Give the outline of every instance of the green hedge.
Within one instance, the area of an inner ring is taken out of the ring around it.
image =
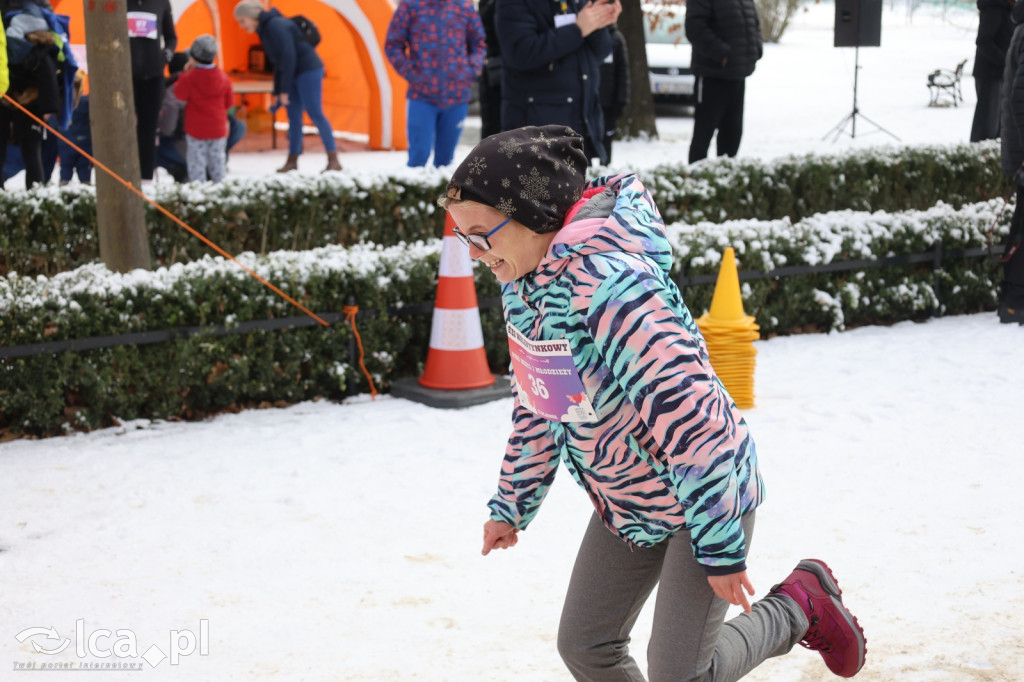
[[[792,224],[788,219],[769,221],[740,220],[723,223],[674,224],[668,228],[676,246],[676,268],[689,276],[716,273],[725,247],[735,248],[739,270],[768,272],[781,267],[816,266],[847,261],[874,261],[893,256],[930,253],[938,244],[946,254],[1002,244],[1007,237],[1012,210],[1001,198],[955,208],[941,203],[927,210],[892,213],[841,211],[816,215]],[[922,319],[938,314],[961,314],[995,309],[1003,269],[996,258],[984,256],[965,259],[950,258],[936,271],[930,263],[870,268],[859,270],[746,281],[742,284],[745,312],[756,317],[763,336],[784,333],[838,330],[850,326]],[[696,314],[709,308],[714,286],[686,287],[683,298]]]
[[[912,209],[925,210],[941,201],[955,207],[1009,194],[1011,183],[1001,172],[999,140],[980,143],[939,146],[891,147],[848,151],[837,154],[791,156],[764,162],[753,159],[723,158],[693,166],[659,166],[642,174],[666,222],[722,221],[749,218],[768,220],[788,217],[794,222],[815,214],[844,210],[897,212]]]
[[[0,427],[36,434],[51,434],[74,428],[95,428],[119,419],[193,417],[235,406],[343,396],[348,390],[366,392],[366,381],[349,360],[350,329],[344,323],[325,328],[307,328],[226,336],[201,336],[164,343],[0,360]],[[190,264],[117,275],[94,263],[50,278],[11,275],[0,279],[0,347],[144,331],[290,317],[301,314],[227,260],[207,257]],[[691,276],[716,273],[724,246],[736,248],[742,270],[769,270],[780,266],[812,265],[930,251],[938,242],[949,252],[1004,241],[1010,216],[999,199],[954,209],[946,205],[895,214],[836,212],[798,221],[738,221],[669,226],[678,271]],[[341,311],[351,297],[367,313],[357,320],[370,371],[380,389],[397,377],[420,374],[429,344],[430,315],[395,315],[405,305],[433,301],[440,239],[388,247],[364,245],[242,256],[241,260],[315,312]],[[1001,271],[993,258],[948,261],[938,273],[939,291],[934,288],[935,273],[927,264],[744,282],[745,311],[756,316],[764,334],[834,329],[994,308]],[[499,308],[482,310],[485,344],[493,371],[505,372],[509,358]],[[688,286],[683,294],[695,316],[706,310],[714,285]],[[497,296],[498,285],[486,267],[475,267],[478,297]]]
[[[666,165],[639,172],[668,222],[720,221],[746,218],[799,220],[809,215],[847,209],[892,212],[926,208],[940,201],[956,206],[1005,195],[1010,185],[1000,172],[998,141],[948,146],[887,148],[846,152],[841,154],[794,156],[768,162],[746,159],[715,159],[693,165]],[[262,178],[232,179],[217,185],[155,185],[153,199],[230,253],[309,249],[332,244],[349,245],[365,242],[392,245],[440,236],[444,217],[435,202],[448,177],[436,168],[406,169],[397,174],[363,173],[316,175],[291,174]],[[0,273],[53,274],[96,260],[98,253],[94,192],[91,187],[67,186],[0,193]],[[157,210],[147,205],[147,224],[153,257],[161,264],[190,261],[207,253],[206,247]]]

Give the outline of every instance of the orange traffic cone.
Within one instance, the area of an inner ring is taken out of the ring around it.
[[[496,384],[496,377],[490,372],[487,361],[473,275],[473,267],[467,248],[455,237],[453,220],[446,214],[437,290],[428,353],[423,374],[417,381],[401,380],[392,383],[392,394],[436,407],[462,407],[481,403],[510,395],[510,386]]]
[[[753,388],[756,351],[752,343],[759,338],[759,327],[755,322],[755,318],[744,313],[739,280],[733,247],[728,247],[724,252],[709,312],[701,316],[696,321],[705,339],[712,367],[740,409],[752,408],[754,404],[754,392]]]

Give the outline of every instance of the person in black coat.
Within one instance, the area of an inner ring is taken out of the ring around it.
[[[482,138],[501,132],[501,64],[500,49],[495,27],[495,19],[497,0],[481,0],[478,9],[484,30],[486,43],[485,64],[478,82],[478,90],[480,109]]]
[[[10,82],[7,94],[33,115],[40,118],[60,111],[62,101],[59,84],[60,68],[57,48],[46,21],[27,13],[20,13],[13,18],[7,32],[8,63]],[[25,169],[26,189],[45,182],[42,148],[44,135],[42,125],[21,110],[5,102],[0,107],[0,168],[5,164],[9,130],[12,141],[20,147]],[[0,189],[4,183],[0,176]]]
[[[137,131],[141,177],[143,181],[151,181],[154,173],[156,154],[158,118],[164,95],[164,70],[177,45],[177,38],[170,0],[127,0],[127,13]]]
[[[628,52],[624,36],[615,25],[609,27],[612,35],[613,45],[611,54],[601,63],[600,82],[600,97],[604,121],[604,133],[603,142],[607,156],[607,162],[610,163],[612,158],[612,144],[617,131],[617,121],[624,111],[629,99],[630,86]]]
[[[498,3],[495,24],[502,57],[502,131],[523,127],[555,124],[568,126],[583,136],[588,159],[598,158],[603,165],[608,162],[603,140],[605,130],[599,94],[600,64],[611,53],[612,41],[608,27],[616,21],[622,9],[618,0],[588,2],[584,0],[502,0]]]
[[[1011,12],[1014,6],[1014,0],[978,0],[979,23],[976,41],[977,46],[973,73],[977,98],[977,102],[970,135],[970,142],[999,138],[999,104],[1006,53],[1013,30]]]
[[[1000,127],[1001,137],[1001,159],[1003,172],[1014,181],[1016,189],[1016,205],[1011,221],[1010,232],[1002,259],[1004,263],[1004,279],[1002,283],[998,313],[1000,321],[1006,323],[1016,322],[1024,325],[1024,3],[1016,3],[1011,12],[1014,29],[1007,52],[1003,80]]]
[[[737,154],[742,135],[745,92],[745,79],[752,74],[763,52],[759,20],[753,0],[688,0],[686,11],[685,34],[692,47],[691,69],[697,78],[694,129],[689,154],[690,163],[706,158],[712,137],[717,129],[717,156],[733,156]]]

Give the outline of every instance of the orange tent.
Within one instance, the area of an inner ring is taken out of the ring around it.
[[[323,92],[324,110],[334,129],[366,137],[372,150],[406,149],[406,84],[387,61],[383,49],[387,28],[396,7],[389,0],[271,0],[264,5],[277,8],[284,16],[303,14],[316,24],[323,39],[316,49],[326,67]],[[207,33],[216,37],[220,47],[218,64],[234,78],[244,80],[249,67],[249,48],[259,44],[259,38],[242,30],[234,19],[233,11],[237,0],[171,0],[178,37],[178,51],[185,51],[197,36]],[[83,0],[54,0],[53,4],[56,12],[71,16],[71,43],[86,43]],[[79,48],[76,52],[81,63],[85,64],[87,51]]]

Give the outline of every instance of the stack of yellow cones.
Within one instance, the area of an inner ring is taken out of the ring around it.
[[[724,252],[710,309],[696,321],[706,341],[712,367],[740,409],[748,409],[754,407],[754,392],[753,388],[756,351],[752,342],[759,339],[759,328],[753,316],[745,315],[741,296],[739,279],[733,247],[728,247]]]

